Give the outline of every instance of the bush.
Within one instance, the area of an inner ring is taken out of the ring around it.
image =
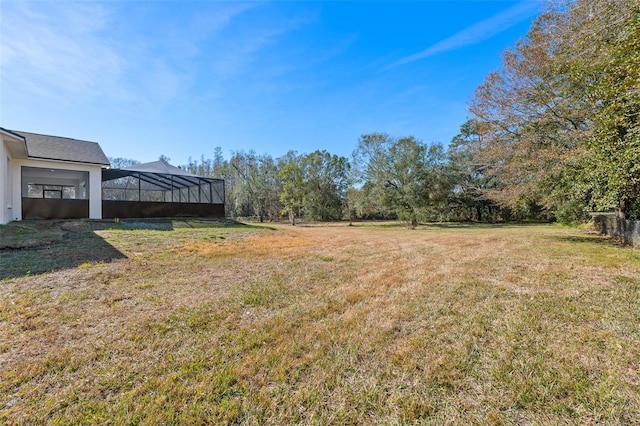
[[[588,219],[587,213],[583,205],[579,203],[571,202],[565,204],[555,211],[554,214],[557,221],[562,224],[569,225],[574,225],[583,222]]]

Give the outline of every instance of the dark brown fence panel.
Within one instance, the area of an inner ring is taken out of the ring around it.
[[[224,204],[186,203],[122,201],[102,200],[102,212],[103,218],[109,219],[118,218],[142,218],[165,217],[199,217],[203,218],[212,217],[224,217]]]
[[[89,200],[64,199],[23,198],[22,199],[22,219],[80,219],[89,217]]]

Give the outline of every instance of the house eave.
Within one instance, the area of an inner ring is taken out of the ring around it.
[[[17,134],[5,129],[0,128],[0,132],[3,136],[2,138],[6,145],[11,156],[12,157],[18,159],[24,159],[28,158],[27,146],[25,138]]]

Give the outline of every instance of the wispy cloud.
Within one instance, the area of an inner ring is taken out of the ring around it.
[[[42,2],[34,5],[22,2],[8,2],[2,5],[3,19],[1,45],[3,53],[0,64],[2,68],[2,84],[6,87],[18,87],[28,95],[29,90],[41,94],[53,94],[61,92],[83,93],[95,89],[96,81],[109,80],[118,75],[123,65],[122,60],[115,49],[98,36],[107,29],[109,20],[109,11],[101,5],[88,3],[78,3],[71,7],[60,7],[60,3]]]
[[[539,1],[533,0],[525,0],[491,17],[474,24],[451,36],[434,44],[423,50],[415,54],[403,58],[397,61],[387,68],[391,68],[419,60],[441,53],[461,48],[467,46],[479,43],[496,35],[519,23],[536,15],[540,12],[540,5]]]
[[[145,12],[149,7],[141,2],[136,9],[119,3],[103,2],[2,2],[1,52],[0,63],[2,69],[1,82],[4,89],[13,88],[12,96],[37,97],[43,102],[63,102],[80,103],[96,101],[101,103],[112,101],[133,107],[144,105],[156,105],[171,101],[189,89],[196,77],[196,62],[206,51],[206,45],[221,34],[237,17],[255,6],[251,4],[219,3],[208,4],[188,19],[191,25],[183,25],[170,19],[163,23],[162,32],[148,22]],[[136,26],[150,25],[155,30],[152,36]],[[137,20],[130,19],[133,14]]]
[[[198,7],[179,9],[181,15],[175,15],[169,6],[159,2],[129,4],[109,1],[99,2],[3,1],[0,46],[1,84],[4,90],[3,102],[16,98],[36,98],[51,104],[113,103],[111,107],[120,110],[157,109],[181,99],[216,96],[216,87],[227,88],[229,79],[240,78],[260,57],[261,53],[276,45],[285,34],[295,30],[315,19],[315,15],[280,16],[270,20],[261,19],[264,15],[269,16],[269,4],[258,2],[201,2]]]
[[[242,14],[248,11],[259,7],[260,5],[256,3],[243,3],[237,3],[225,4],[223,9],[219,7],[212,11],[197,16],[193,21],[189,27],[193,28],[196,36],[209,36],[218,33],[231,24],[233,19]]]

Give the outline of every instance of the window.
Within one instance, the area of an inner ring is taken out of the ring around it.
[[[63,186],[62,189],[62,198],[65,199],[76,199],[76,188],[73,186]]]
[[[44,198],[43,189],[43,185],[41,185],[29,183],[28,186],[27,197],[30,198]]]
[[[76,199],[76,189],[74,186],[52,185],[47,185],[32,183],[27,183],[27,197],[30,198],[62,199]]]

